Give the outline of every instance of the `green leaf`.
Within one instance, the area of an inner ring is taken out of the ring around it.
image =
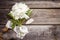
[[[12,27],[13,30],[15,28],[15,24],[13,23],[11,27]]]
[[[13,20],[14,18],[11,13],[8,13],[8,17],[9,15]]]
[[[12,29],[14,29],[15,26],[20,26],[27,20],[25,18],[16,20],[14,18],[11,14],[12,13],[7,14],[11,17],[13,18],[11,19],[10,19],[12,23],[12,27],[11,25]],[[28,10],[26,14],[29,16],[31,15],[32,11],[33,10]]]
[[[12,29],[15,29],[13,28],[17,25],[17,21],[13,19],[10,19],[12,23],[12,27],[11,25]]]
[[[26,19],[24,17],[23,19],[19,19],[19,22],[20,26],[23,24]]]
[[[31,15],[32,11],[33,10],[28,10],[26,14],[29,16]],[[20,24],[22,24],[27,20],[24,18],[19,20],[21,21]]]
[[[31,15],[32,11],[33,10],[28,10],[26,14],[29,16]]]

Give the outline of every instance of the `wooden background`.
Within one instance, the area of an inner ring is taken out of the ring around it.
[[[24,39],[22,39],[22,40],[60,40],[60,1],[59,0],[0,0],[0,31],[1,31],[1,29],[3,29],[5,27],[5,25],[8,20],[7,15],[11,9],[12,5],[15,4],[16,2],[23,2],[26,3],[33,11],[32,11],[32,15],[31,16],[34,19],[34,22],[30,24],[22,24],[27,26],[29,30],[29,33],[24,37]],[[10,31],[3,34],[3,37],[5,40],[8,40],[9,39],[9,40],[13,40],[12,38],[14,38],[14,40],[21,40],[21,39],[18,39],[14,36],[14,33],[12,31]],[[8,39],[5,38],[8,38]],[[15,37],[15,38],[14,38]]]

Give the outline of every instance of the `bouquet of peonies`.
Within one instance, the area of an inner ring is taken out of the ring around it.
[[[14,30],[16,32],[16,36],[19,38],[23,39],[24,35],[25,36],[28,32],[29,34],[28,29],[26,26],[22,25],[26,20],[26,24],[30,24],[33,20],[34,19],[30,18],[31,12],[32,12],[30,8],[29,10],[29,8],[26,4],[22,3],[16,3],[16,4],[12,6],[12,9],[8,15],[12,18],[10,19],[9,19],[6,25],[6,27],[7,27]],[[29,19],[29,20],[28,21],[28,19]]]

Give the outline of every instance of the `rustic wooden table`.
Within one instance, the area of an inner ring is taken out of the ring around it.
[[[9,31],[5,26],[5,25],[7,21],[8,20],[7,15],[11,9],[12,5],[17,2],[24,2],[25,3],[33,10],[32,13],[31,17],[34,19],[34,22],[30,24],[22,24],[25,25],[28,27],[29,31],[29,32],[24,38],[24,39],[23,38],[22,40],[55,40],[60,40],[60,4],[59,0],[57,1],[58,0],[53,1],[55,0],[48,0],[44,1],[38,0],[4,0],[6,1],[2,0],[3,1],[0,0],[0,40],[20,40],[20,39],[16,38],[15,33],[15,32],[9,29]],[[2,37],[2,35],[3,35],[3,36]]]

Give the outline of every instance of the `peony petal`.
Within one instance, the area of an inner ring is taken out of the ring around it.
[[[21,39],[23,39],[24,38],[26,34],[21,34],[20,40]]]
[[[10,20],[9,19],[6,25],[7,28],[13,28],[11,26],[12,24]]]
[[[18,33],[16,34],[17,38],[20,38],[21,34],[20,36],[20,33]]]
[[[22,26],[21,28],[20,26],[20,32],[24,33],[28,33],[28,28],[26,26]]]
[[[25,14],[24,17],[25,15],[25,19],[29,19],[29,16]]]
[[[34,20],[32,18],[30,19],[25,23],[28,24],[29,24],[33,22]]]
[[[16,33],[20,33],[20,27],[19,26],[15,26],[14,30]]]
[[[14,19],[18,20],[19,18],[22,19],[23,18],[28,19],[29,17],[29,16],[25,14],[29,9],[29,8],[26,4],[22,3],[15,3],[17,4],[13,5],[12,9],[12,13],[11,14],[14,18]]]
[[[14,31],[18,34],[16,36],[21,39],[25,38],[24,37],[28,32],[28,28],[25,26],[20,26],[22,27],[16,26],[14,29]]]

